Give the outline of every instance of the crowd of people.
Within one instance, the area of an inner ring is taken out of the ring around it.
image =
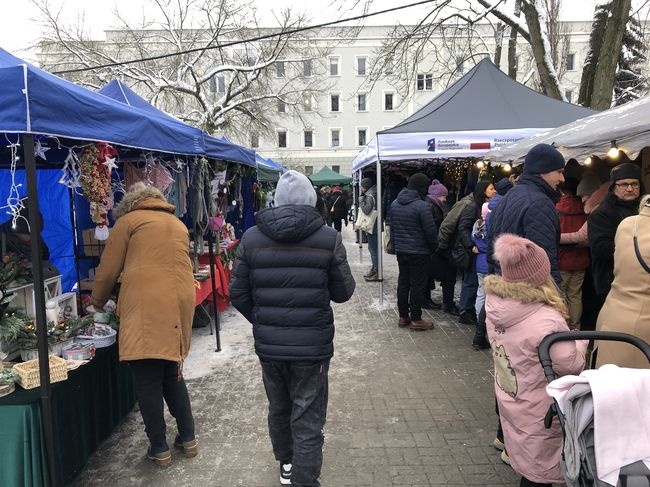
[[[601,180],[602,171],[585,170],[565,178],[566,160],[555,147],[540,143],[527,153],[521,174],[497,180],[479,179],[471,192],[450,207],[446,204],[448,189],[438,180],[421,173],[412,174],[384,214],[398,266],[397,297],[399,316],[397,326],[417,331],[433,330],[435,324],[422,318],[422,308],[435,308],[458,317],[460,323],[476,326],[472,346],[476,349],[492,349],[495,372],[496,409],[499,419],[494,446],[501,450],[501,458],[522,475],[521,486],[546,486],[563,481],[559,465],[562,437],[558,423],[546,430],[543,420],[553,400],[545,392],[546,381],[536,352],[545,335],[558,331],[587,330],[623,331],[650,341],[650,314],[643,304],[650,281],[650,234],[644,224],[650,213],[650,196],[640,200],[644,190],[641,168],[631,161],[618,164],[609,171],[608,180]],[[625,367],[648,368],[647,359],[633,347],[620,342],[597,342],[592,356],[596,365],[610,363]],[[588,341],[564,342],[553,348],[551,355],[557,375],[578,373],[584,368]],[[368,245],[373,265],[365,279],[373,281],[376,274],[376,236]],[[361,182],[362,192],[376,194],[376,182],[368,177]],[[437,282],[442,286],[442,303],[434,303],[429,292]],[[458,275],[462,276],[459,302],[454,303],[454,289]]]

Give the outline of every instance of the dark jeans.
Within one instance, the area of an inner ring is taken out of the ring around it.
[[[422,316],[421,304],[425,303],[429,295],[428,290],[429,273],[428,272],[430,259],[429,255],[424,255],[397,253],[397,259],[399,271],[398,279],[397,294],[398,309],[400,317],[409,317],[415,321],[421,320]]]
[[[454,302],[454,296],[455,286],[457,275],[457,268],[450,263],[447,263],[443,270],[443,275],[441,280],[442,292],[443,303],[446,307],[453,308]]]
[[[333,225],[335,229],[339,232],[341,232],[342,228],[342,219],[338,218],[337,218],[333,220]]]
[[[164,409],[163,398],[166,403],[172,416],[176,419],[179,434],[181,441],[189,441],[195,438],[194,424],[188,392],[183,377],[179,378],[178,363],[159,359],[146,359],[140,360],[128,361],[133,374],[135,391],[141,414],[145,424],[145,431],[151,444],[152,454],[168,450],[166,439],[166,426],[164,418]]]
[[[478,278],[476,272],[475,261],[475,257],[472,257],[472,262],[470,268],[467,270],[463,271],[463,278],[459,303],[460,312],[470,313],[471,315],[476,316],[475,305],[476,298],[478,287]]]
[[[292,464],[291,484],[295,487],[318,487],[323,458],[322,450],[324,441],[323,430],[326,419],[328,396],[328,380],[329,360],[319,361],[268,361],[260,358],[264,385],[269,403],[268,421],[269,431],[275,457],[279,462]]]
[[[378,272],[378,248],[377,250],[378,238],[376,231],[372,234],[368,234],[368,249],[371,257],[372,269],[373,272]]]

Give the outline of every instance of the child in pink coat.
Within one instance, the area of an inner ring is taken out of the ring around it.
[[[487,331],[493,354],[495,374],[495,389],[506,448],[513,469],[522,476],[520,487],[547,486],[565,482],[559,466],[562,444],[562,434],[559,422],[555,419],[551,428],[546,430],[543,420],[552,402],[545,389],[547,384],[538,356],[538,345],[547,334],[569,330],[566,322],[567,308],[550,274],[550,264],[546,252],[533,242],[511,234],[504,234],[495,241],[494,254],[500,265],[502,274],[485,277]],[[551,348],[551,357],[557,375],[578,374],[583,368],[587,341],[559,342]]]

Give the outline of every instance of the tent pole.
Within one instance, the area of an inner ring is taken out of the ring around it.
[[[217,299],[216,284],[216,278],[215,273],[216,269],[215,260],[215,255],[213,247],[214,239],[212,230],[208,228],[208,240],[211,282],[212,286],[212,297],[215,329],[216,335],[216,352],[221,352],[220,327],[220,323]],[[210,323],[210,331],[212,335],[212,323]]]
[[[377,221],[376,225],[377,231],[377,259],[379,282],[379,304],[383,306],[383,247],[382,242],[383,236],[382,229],[383,231],[382,216],[382,179],[380,158],[379,147],[380,147],[379,140],[379,132],[376,136],[377,142],[376,180],[377,194]]]
[[[45,312],[45,298],[43,277],[42,250],[40,237],[43,224],[39,208],[33,134],[25,134],[23,138],[23,151],[26,173],[26,180],[29,200],[30,240],[30,247],[32,255],[32,266],[34,285],[35,318],[36,322],[39,364],[42,419],[45,440],[46,454],[50,485],[55,487],[57,483],[54,455],[54,443],[49,360],[49,355],[47,335],[47,324]]]
[[[79,270],[80,264],[78,244],[76,210],[74,198],[75,196],[74,188],[70,186],[69,190],[70,206],[70,218],[72,225],[73,240],[74,244],[73,249],[75,263],[75,267],[77,284],[77,294],[79,298],[79,302],[81,303],[81,285],[80,268]]]
[[[356,204],[356,209],[357,215],[355,215],[355,218],[358,217],[360,209],[359,206],[359,201],[361,193],[361,182],[363,175],[362,170],[358,170],[358,182]],[[362,244],[363,233],[361,229],[357,228],[358,243],[359,251],[359,260],[360,264],[363,264],[363,242]]]

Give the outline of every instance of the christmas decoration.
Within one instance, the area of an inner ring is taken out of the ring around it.
[[[108,202],[111,191],[111,169],[114,164],[114,160],[118,153],[116,149],[105,143],[98,143],[85,148],[79,160],[80,172],[79,182],[86,197],[90,203],[91,219],[100,227],[107,227],[108,223]]]

